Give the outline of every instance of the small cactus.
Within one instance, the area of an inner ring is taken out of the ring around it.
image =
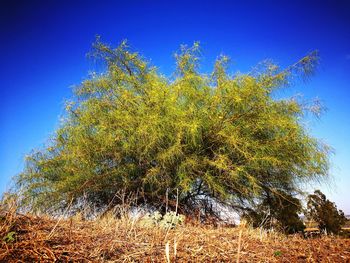
[[[185,217],[184,215],[179,215],[172,211],[168,212],[164,215],[162,215],[159,211],[153,212],[155,213],[145,215],[141,220],[141,224],[144,226],[148,226],[148,227],[152,226],[156,226],[167,229],[172,229],[184,223]]]

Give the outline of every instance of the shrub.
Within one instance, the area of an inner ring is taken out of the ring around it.
[[[263,63],[247,74],[238,73],[234,75],[228,73],[228,59],[225,55],[218,58],[211,73],[204,74],[199,72],[200,49],[197,42],[192,47],[182,46],[176,57],[177,69],[173,78],[167,78],[137,53],[131,50],[125,41],[115,49],[97,39],[91,56],[104,61],[105,71],[96,73],[76,87],[74,96],[66,105],[66,113],[60,126],[45,148],[28,155],[24,171],[17,178],[17,185],[23,194],[24,204],[32,205],[33,209],[50,210],[79,205],[82,198],[93,207],[97,208],[121,204],[125,201],[114,198],[116,192],[123,191],[136,197],[135,204],[147,204],[161,211],[166,205],[165,195],[169,192],[169,206],[173,211],[177,202],[172,202],[178,197],[179,212],[187,215],[199,210],[206,216],[213,216],[213,203],[237,209],[244,209],[247,203],[264,198],[264,190],[289,192],[298,191],[301,183],[328,175],[328,147],[309,134],[302,121],[305,114],[310,111],[319,113],[319,104],[308,105],[294,97],[277,99],[276,92],[282,87],[286,86],[295,75],[308,76],[317,64],[317,52],[313,52],[286,69],[281,69],[269,62]]]
[[[183,224],[186,216],[177,214],[175,212],[171,211],[163,215],[160,212],[156,211],[156,212],[149,214],[148,214],[141,219],[141,225],[151,227],[151,226],[155,226],[160,227],[166,229],[171,229]]]

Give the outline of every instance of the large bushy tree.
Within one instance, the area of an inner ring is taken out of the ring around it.
[[[17,178],[17,185],[22,190],[24,202],[38,208],[63,208],[71,204],[76,204],[85,196],[85,202],[100,207],[110,203],[122,202],[113,196],[118,192],[132,193],[137,203],[150,205],[159,208],[164,207],[167,199],[170,207],[175,205],[175,196],[177,192],[180,212],[188,214],[197,209],[208,214],[214,213],[211,204],[216,203],[238,208],[243,208],[262,198],[266,189],[275,192],[292,193],[298,191],[301,183],[326,175],[328,168],[328,148],[309,134],[302,121],[306,112],[316,107],[308,107],[295,98],[276,99],[275,91],[288,84],[293,76],[306,76],[312,73],[317,60],[317,53],[313,52],[288,68],[282,70],[270,63],[262,63],[248,74],[227,74],[228,60],[224,55],[217,58],[212,74],[200,74],[199,69],[199,47],[197,43],[190,47],[182,46],[176,57],[177,70],[172,78],[165,77],[138,54],[132,51],[124,42],[115,49],[97,40],[92,55],[105,63],[107,69],[102,73],[95,73],[75,89],[75,97],[67,103],[65,119],[46,148],[34,152],[27,158],[25,170]]]

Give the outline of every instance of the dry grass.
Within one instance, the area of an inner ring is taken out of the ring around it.
[[[350,239],[343,239],[332,237],[326,237],[311,239],[304,239],[298,236],[287,236],[274,232],[268,232],[244,226],[234,228],[193,225],[188,224],[173,230],[165,230],[154,227],[150,228],[142,227],[138,222],[126,217],[117,220],[110,215],[91,221],[84,221],[79,216],[59,221],[46,216],[19,215],[8,209],[2,209],[0,223],[0,236],[1,240],[0,253],[0,262],[158,262],[350,262]],[[13,240],[8,236],[12,231]]]

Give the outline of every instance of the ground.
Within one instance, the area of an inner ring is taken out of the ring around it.
[[[270,232],[245,226],[231,227],[218,227],[188,224],[170,230],[162,229],[158,227],[145,227],[129,218],[116,219],[111,216],[89,221],[85,220],[78,216],[64,219],[60,218],[53,219],[47,216],[40,216],[26,215],[6,212],[1,215],[0,222],[0,236],[1,240],[0,253],[0,262],[350,262],[350,239],[328,236],[305,239],[297,235],[288,236],[275,232]]]

